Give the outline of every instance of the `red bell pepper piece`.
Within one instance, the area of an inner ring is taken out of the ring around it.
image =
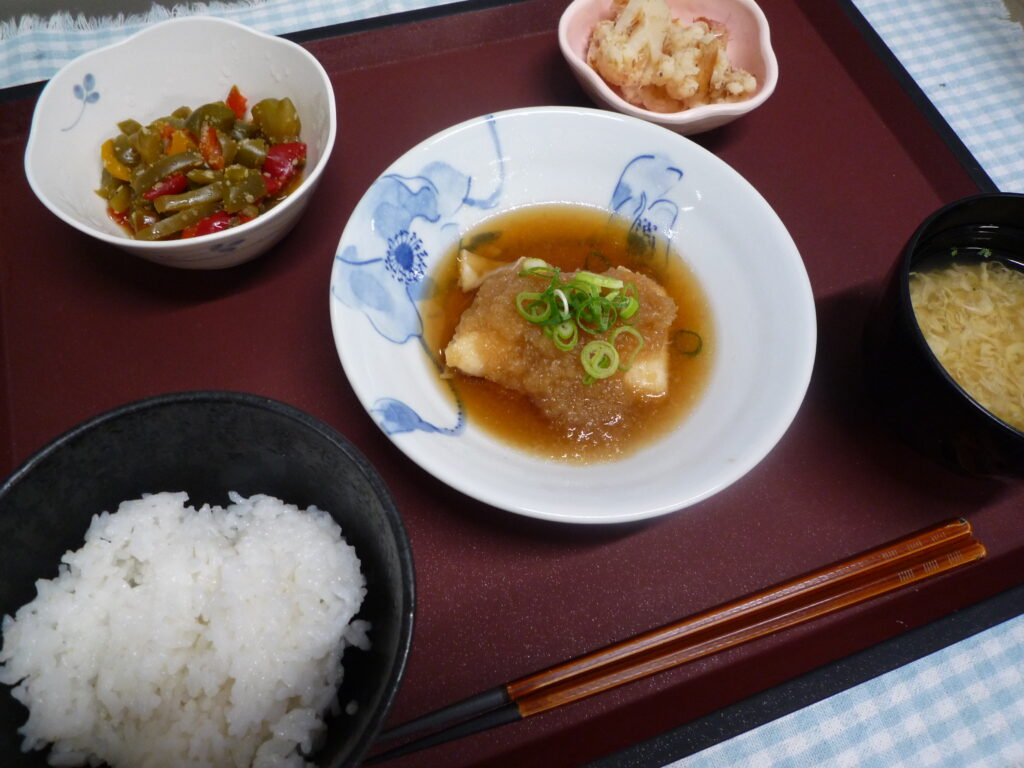
[[[200,130],[199,145],[199,150],[206,164],[213,170],[224,170],[225,164],[223,150],[215,127],[205,122]]]
[[[142,197],[147,200],[152,200],[163,195],[178,194],[184,192],[188,187],[188,182],[186,176],[182,173],[178,172],[170,175],[159,181],[149,190],[143,193]]]
[[[175,130],[173,125],[169,123],[162,123],[160,128],[163,145],[163,151],[166,153],[168,149]]]
[[[299,142],[275,144],[268,149],[262,170],[268,194],[276,194],[292,180],[297,174],[298,168],[305,164],[307,144]]]
[[[225,104],[235,113],[236,119],[240,120],[244,118],[247,110],[247,99],[241,94],[236,85],[233,85],[228,96],[225,100]]]
[[[110,219],[120,226],[127,227],[129,226],[130,209],[127,209],[123,212],[119,213],[109,206],[107,208],[107,214]]]
[[[181,237],[183,239],[209,234],[227,229],[231,226],[231,217],[226,211],[219,211],[202,219],[195,224],[185,228],[182,232]]]

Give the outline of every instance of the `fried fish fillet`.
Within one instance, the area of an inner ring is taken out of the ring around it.
[[[446,365],[470,376],[482,377],[528,397],[549,421],[570,429],[587,430],[616,423],[647,398],[664,396],[668,389],[668,332],[677,312],[676,304],[653,279],[618,266],[602,274],[636,284],[640,308],[630,322],[645,340],[628,370],[586,385],[579,351],[589,338],[583,331],[575,351],[560,351],[539,327],[524,320],[515,308],[515,297],[522,291],[543,291],[548,281],[538,277],[520,277],[515,268],[495,268],[478,282],[477,295],[463,315],[444,353]]]

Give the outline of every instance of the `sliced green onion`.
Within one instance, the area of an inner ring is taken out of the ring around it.
[[[581,329],[593,335],[598,335],[607,332],[615,323],[618,313],[614,305],[608,300],[601,297],[591,297],[586,299],[577,307],[576,316],[577,323]]]
[[[625,371],[630,369],[636,356],[644,345],[644,338],[642,334],[633,327],[628,325],[624,325],[615,329],[611,334],[608,341],[614,346],[619,335],[623,333],[634,336],[637,341],[636,345],[631,352],[625,362],[620,362],[619,369]]]
[[[624,283],[621,279],[608,277],[584,270],[580,270],[575,276],[573,280],[583,283],[594,286],[600,289],[618,289],[622,288]]]
[[[607,296],[613,303],[617,310],[620,319],[627,320],[633,316],[639,308],[639,301],[634,291],[631,295],[625,288],[622,292],[615,291]],[[627,288],[633,283],[628,283]]]
[[[610,377],[619,369],[619,355],[616,349],[609,342],[602,340],[593,340],[583,347],[580,358],[585,372],[584,382],[590,384],[595,380]]]
[[[544,260],[539,258],[524,258],[521,267],[521,272],[539,267],[552,268],[550,264]]]
[[[568,300],[564,292],[560,288],[555,288],[552,292],[555,298],[559,300],[562,308],[562,313],[566,316],[570,316],[570,309]]]
[[[520,263],[520,277],[539,277],[549,281],[544,291],[525,291],[518,294],[515,300],[516,309],[523,318],[539,327],[559,350],[570,351],[578,345],[581,330],[595,337],[611,332],[608,339],[595,339],[584,345],[580,355],[586,385],[613,375],[619,370],[628,370],[644,343],[643,335],[629,324],[616,328],[616,323],[633,317],[639,309],[638,289],[634,283],[584,270],[577,271],[568,282],[561,282],[561,269],[539,258],[526,258]],[[637,339],[629,349],[628,356],[619,352],[614,343],[623,332]],[[587,259],[605,259],[602,254],[592,252]]]
[[[617,307],[618,309],[619,317],[624,320],[629,320],[636,312],[639,308],[639,303],[637,299],[633,297],[627,297],[623,305]]]
[[[552,306],[550,302],[546,300],[543,294],[532,292],[522,292],[517,295],[515,304],[519,314],[532,323],[541,323],[548,319],[552,312]]]
[[[575,304],[587,299],[595,297],[601,293],[598,290],[587,284],[572,280],[563,286],[563,290],[565,291],[571,302]]]
[[[560,269],[551,265],[542,259],[536,258],[526,258],[521,265],[519,273],[519,277],[531,276],[535,276],[554,279],[560,274]]]
[[[569,351],[576,347],[578,340],[578,328],[575,322],[570,321],[566,321],[557,325],[547,326],[543,329],[558,349],[564,351]]]
[[[703,345],[703,341],[700,335],[695,332],[688,330],[681,330],[672,335],[672,345],[680,353],[690,357],[694,357],[701,352]]]
[[[623,287],[622,291],[616,297],[616,306],[620,319],[627,320],[634,315],[639,308],[639,303],[638,290],[634,282],[626,282]]]

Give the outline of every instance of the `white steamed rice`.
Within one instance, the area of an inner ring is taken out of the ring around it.
[[[342,676],[341,657],[346,644],[367,648],[366,622],[353,620],[367,591],[358,558],[329,514],[312,507],[305,511],[263,494],[246,499],[232,493],[230,506],[191,508],[184,493],[161,493],[122,503],[116,513],[95,515],[82,548],[65,554],[56,579],[37,581],[37,597],[3,622],[0,681],[15,686],[11,693],[31,711],[21,731],[25,751],[53,744],[48,761],[53,765],[108,765],[134,768],[220,766],[303,766],[323,729],[323,715],[332,704]]]

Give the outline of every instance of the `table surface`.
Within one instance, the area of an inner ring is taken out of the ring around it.
[[[90,416],[147,395],[193,389],[241,390],[284,400],[328,422],[353,441],[378,468],[406,522],[416,566],[418,601],[413,649],[390,720],[392,724],[551,664],[789,578],[947,518],[967,517],[990,555],[970,568],[553,712],[389,763],[404,766],[573,766],[600,758],[989,597],[1024,581],[1024,532],[1017,524],[1024,488],[953,474],[894,441],[874,418],[862,386],[862,329],[881,282],[913,228],[938,206],[979,190],[975,181],[865,40],[841,4],[816,0],[764,0],[782,73],[776,94],[753,115],[694,139],[734,167],[762,193],[789,229],[807,265],[818,311],[818,355],[806,400],[787,434],[767,458],[740,482],[695,507],[641,524],[602,527],[550,524],[491,509],[448,488],[406,460],[360,408],[337,359],[328,318],[328,288],[335,247],[349,213],[376,176],[400,153],[444,127],[487,112],[541,104],[590,105],[559,57],[555,30],[562,0],[527,0],[392,25],[298,36],[331,75],[339,107],[340,138],[315,198],[297,229],[268,255],[247,265],[213,274],[171,271],[132,259],[57,222],[32,195],[20,167],[35,95],[21,90],[0,105],[0,215],[9,234],[0,255],[0,472],[10,471],[53,438]]]

